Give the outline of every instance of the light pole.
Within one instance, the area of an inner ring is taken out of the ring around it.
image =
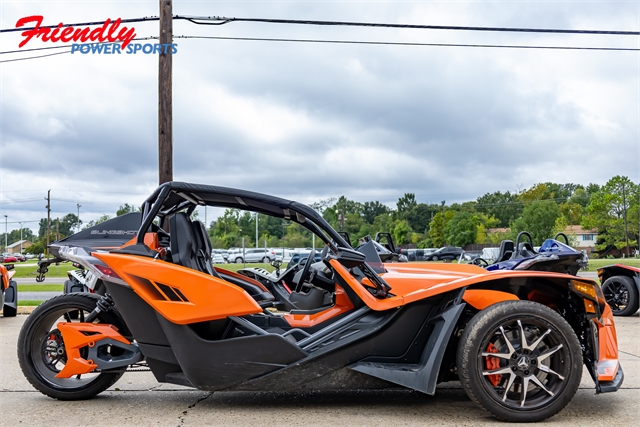
[[[7,221],[8,215],[4,215],[5,219],[5,253],[7,250],[7,236],[8,238],[7,229]]]
[[[19,222],[20,226],[20,254],[22,254],[22,230],[23,232],[22,227],[22,222]]]
[[[78,229],[78,233],[80,230],[80,226],[81,224],[79,214],[80,209],[81,205],[79,204],[77,204],[77,217],[78,223],[77,227]]]
[[[256,211],[256,248],[258,248],[258,215],[259,215]]]

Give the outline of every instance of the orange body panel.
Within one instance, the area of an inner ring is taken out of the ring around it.
[[[92,347],[99,341],[106,338],[110,338],[125,344],[131,343],[121,335],[113,325],[86,323],[71,323],[61,322],[56,326],[62,335],[67,356],[67,361],[63,369],[55,376],[58,378],[69,378],[76,375],[85,374],[90,372],[98,367],[92,360],[85,360],[80,354],[80,349],[87,346]],[[89,332],[89,335],[84,334]]]
[[[334,306],[320,312],[311,314],[285,314],[284,317],[287,322],[293,327],[300,328],[305,328],[312,327],[325,321],[349,311],[354,307],[345,292],[340,286],[336,285],[335,298],[335,302]]]
[[[262,312],[261,308],[254,299],[241,288],[223,280],[195,270],[160,260],[139,256],[94,252],[93,255],[105,263],[114,271],[144,300],[169,321],[178,324],[186,324],[211,320],[222,319],[228,316],[240,316]]]
[[[9,286],[11,278],[15,275],[16,272],[15,269],[11,270],[7,270],[7,269],[4,265],[0,265],[0,287],[1,285],[5,291]]]
[[[479,289],[467,289],[463,296],[463,300],[478,310],[482,310],[487,307],[502,301],[519,300],[519,299],[516,295],[509,293],[500,291]]]
[[[472,265],[463,265],[416,263],[412,263],[406,266],[396,263],[383,265],[388,271],[380,275],[391,287],[392,297],[381,299],[376,298],[350,274],[347,269],[336,260],[330,260],[331,265],[342,278],[350,284],[353,289],[369,308],[378,311],[399,307],[403,305],[446,292],[484,282],[508,278],[529,277],[538,277],[547,279],[558,278],[565,280],[570,276],[559,273],[528,271],[518,271],[506,270],[489,272],[479,267]],[[593,282],[589,279],[580,279],[584,281]]]
[[[598,354],[597,371],[599,381],[612,381],[617,373],[619,367],[618,356],[618,346],[613,314],[609,306],[605,304],[605,308],[602,315],[602,323],[596,321],[594,322],[598,330]]]

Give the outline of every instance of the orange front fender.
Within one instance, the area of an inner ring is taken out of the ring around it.
[[[501,291],[478,289],[468,289],[464,291],[463,300],[470,305],[478,310],[482,310],[489,306],[499,302],[515,300],[520,300],[517,296],[513,294]]]

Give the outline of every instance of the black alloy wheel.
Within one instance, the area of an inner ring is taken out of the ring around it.
[[[457,368],[462,385],[471,399],[499,419],[514,422],[536,422],[554,415],[564,408],[572,399],[578,388],[582,374],[582,353],[576,334],[568,323],[556,312],[538,303],[527,301],[510,301],[493,305],[478,313],[467,325],[460,340],[457,357]]]
[[[603,283],[602,288],[605,298],[615,316],[629,316],[635,314],[639,307],[639,301],[638,290],[632,278],[625,276],[614,276],[609,278]]]
[[[86,293],[74,293],[57,296],[46,301],[35,309],[24,323],[18,338],[18,360],[23,373],[32,386],[47,396],[62,400],[81,400],[91,398],[110,387],[123,375],[125,370],[113,372],[83,374],[68,378],[57,378],[56,376],[64,367],[67,361],[67,355],[61,333],[57,328],[58,322],[83,322],[88,314],[92,312],[100,298],[98,295]],[[102,312],[94,322],[113,324],[125,337],[129,333],[121,317],[113,310],[106,313]],[[86,357],[88,349],[81,350],[81,356]]]

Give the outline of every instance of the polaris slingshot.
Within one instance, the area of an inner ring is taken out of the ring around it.
[[[409,388],[433,395],[439,382],[459,380],[472,400],[501,420],[527,422],[538,421],[556,414],[571,401],[579,386],[584,364],[595,382],[596,393],[617,391],[623,381],[612,314],[596,282],[560,273],[510,270],[490,272],[473,265],[418,263],[382,263],[372,243],[355,250],[314,210],[297,202],[248,191],[212,186],[173,182],[163,184],[144,202],[138,232],[128,245],[107,251],[77,246],[58,246],[56,256],[85,266],[103,282],[106,294],[72,293],[50,299],[38,307],[24,323],[17,345],[21,369],[32,385],[47,396],[63,400],[88,399],[112,386],[128,369],[149,368],[160,382],[179,384],[209,391],[245,391]],[[189,219],[198,205],[242,209],[294,221],[317,235],[325,243],[318,263],[312,251],[303,267],[288,276],[290,292],[277,292],[259,281],[212,265],[210,243],[203,224]],[[313,293],[323,296],[295,310],[286,302]]]

